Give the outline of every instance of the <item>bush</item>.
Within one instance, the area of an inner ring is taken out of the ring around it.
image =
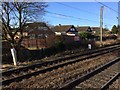
[[[82,39],[90,39],[94,38],[93,34],[92,36],[91,33],[85,32],[80,32],[79,35]]]
[[[58,48],[56,49],[60,51],[65,50],[65,43],[63,41],[59,41],[55,43],[55,47]]]

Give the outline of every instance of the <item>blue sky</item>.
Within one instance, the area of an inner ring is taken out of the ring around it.
[[[47,22],[52,25],[56,25],[60,24],[65,25],[73,25],[78,26],[76,25],[83,26],[97,26],[101,25],[99,23],[100,19],[99,21],[100,13],[100,8],[102,5],[96,2],[48,2],[48,8],[47,6],[46,10],[53,13],[58,13],[55,15],[56,14],[47,13],[45,14],[44,19]],[[106,7],[104,7],[103,16],[103,27],[107,26],[110,30],[113,25],[117,25],[118,23],[118,21],[116,17],[119,15],[115,12]],[[108,6],[117,11],[118,11],[118,3],[116,2],[101,2],[104,4]],[[75,17],[76,18],[66,17],[67,16],[71,16]],[[65,16],[57,15],[58,14],[67,15]],[[67,6],[64,5],[69,5],[69,7]],[[80,19],[75,19],[78,18]]]

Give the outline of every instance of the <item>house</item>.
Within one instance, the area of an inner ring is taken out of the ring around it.
[[[60,40],[55,40],[58,41],[64,41],[64,42],[69,44],[74,42],[78,42],[79,40],[78,32],[74,26],[75,25],[63,25],[59,24],[59,25],[52,28],[52,29],[54,32],[56,36],[56,39],[59,38]]]
[[[41,22],[37,22],[39,23],[36,22],[34,23],[29,23],[26,25],[26,29],[28,29],[29,30],[28,35],[30,38],[30,39],[41,38],[50,37],[48,36],[54,35],[54,32],[45,24],[47,23]]]
[[[63,35],[74,36],[78,35],[78,32],[74,26],[75,25],[63,25],[59,24],[59,26],[56,26],[51,29],[55,32],[56,35]]]
[[[92,34],[96,36],[100,36],[100,27],[91,27],[92,29]],[[103,28],[102,31],[104,35],[106,34],[110,34],[110,30]]]
[[[83,32],[90,32],[91,34],[92,30],[90,26],[77,26],[76,28],[78,32],[78,33]]]
[[[92,35],[99,36],[100,34],[100,27],[96,27],[84,26],[77,26],[76,28],[78,32],[78,33],[83,32],[88,32],[92,34]],[[107,30],[103,30],[103,33],[107,32],[105,31]]]
[[[100,27],[91,27],[92,29],[92,34],[96,36],[99,36],[100,34]]]
[[[23,44],[27,47],[31,47],[44,48],[52,46],[54,43],[54,38],[55,34],[54,33],[46,24],[47,23],[41,22],[36,22],[32,23],[27,23],[24,29],[25,30],[29,30],[28,33],[28,37],[30,38],[26,38],[23,40]]]
[[[103,30],[104,34],[111,34],[111,31],[109,29],[105,28],[104,27],[104,32]]]

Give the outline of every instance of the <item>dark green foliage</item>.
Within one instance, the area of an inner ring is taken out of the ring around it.
[[[85,32],[80,32],[79,35],[82,39],[90,39],[94,37],[94,36],[90,34],[92,33]]]
[[[120,36],[120,25],[118,25],[118,33]]]
[[[118,33],[118,29],[116,25],[115,24],[112,28],[112,32],[113,34],[117,34]]]
[[[59,41],[55,43],[55,47],[60,51],[65,49],[65,43],[63,41]]]

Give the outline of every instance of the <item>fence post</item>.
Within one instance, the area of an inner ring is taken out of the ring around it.
[[[89,45],[88,43],[88,49],[91,49],[92,48],[90,43]]]
[[[11,50],[11,51],[13,59],[13,62],[16,67],[17,65],[17,58],[16,51],[13,47]]]

